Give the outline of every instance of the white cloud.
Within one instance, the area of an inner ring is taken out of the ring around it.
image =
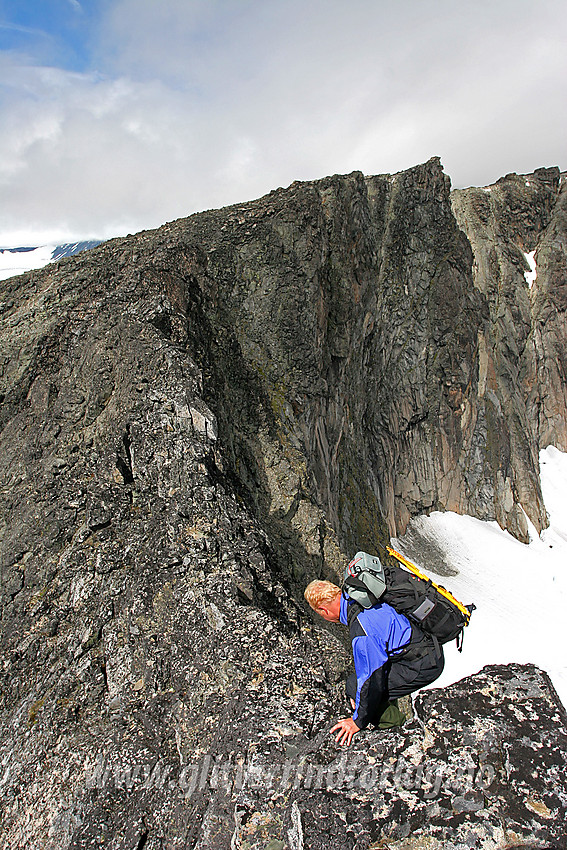
[[[33,66],[21,57],[7,54],[0,63],[0,80],[4,82],[0,144],[0,245],[13,244],[18,235],[49,234],[49,241],[101,236],[153,226],[200,209],[245,200],[289,182],[358,169],[371,173],[400,170],[439,154],[455,185],[490,182],[509,170],[529,171],[541,165],[564,164],[567,121],[563,108],[567,63],[564,36],[567,11],[557,0],[542,0],[535,11],[532,3],[401,0],[395,4],[372,0],[238,0],[168,0],[167,5],[147,0],[113,0],[100,24],[93,56],[97,72],[80,74]]]

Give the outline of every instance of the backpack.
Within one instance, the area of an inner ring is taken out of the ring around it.
[[[463,628],[469,624],[474,605],[464,606],[443,587],[434,583],[401,554],[387,546],[388,553],[402,565],[381,563],[379,558],[359,551],[346,568],[342,590],[343,594],[365,608],[370,608],[379,601],[385,602],[443,644],[456,638],[458,650],[462,651]]]

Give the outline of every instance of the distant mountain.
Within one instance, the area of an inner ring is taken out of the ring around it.
[[[51,261],[59,260],[65,257],[71,256],[85,250],[93,248],[100,244],[100,240],[96,241],[85,241],[73,243],[67,243],[56,247],[53,251]]]
[[[0,279],[5,279],[33,269],[41,268],[50,262],[56,261],[94,247],[101,242],[92,240],[64,244],[56,246],[51,245],[35,247],[21,247],[0,249]]]

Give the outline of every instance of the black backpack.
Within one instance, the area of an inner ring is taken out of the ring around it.
[[[463,628],[469,624],[474,605],[464,606],[448,591],[420,572],[417,567],[396,551],[387,546],[388,553],[402,565],[381,563],[378,557],[362,552],[357,553],[346,569],[342,592],[364,608],[373,607],[378,601],[385,602],[443,644],[456,638],[459,651],[462,650]]]

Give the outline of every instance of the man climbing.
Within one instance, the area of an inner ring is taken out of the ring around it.
[[[346,680],[346,693],[354,714],[337,722],[330,733],[337,732],[336,743],[350,745],[354,735],[370,723],[382,729],[402,725],[405,719],[397,707],[396,700],[434,681],[441,674],[444,664],[443,651],[438,642],[386,603],[379,602],[370,608],[364,608],[341,593],[340,588],[328,581],[315,580],[308,585],[304,593],[305,599],[313,610],[329,622],[340,622],[349,627],[355,670]]]

